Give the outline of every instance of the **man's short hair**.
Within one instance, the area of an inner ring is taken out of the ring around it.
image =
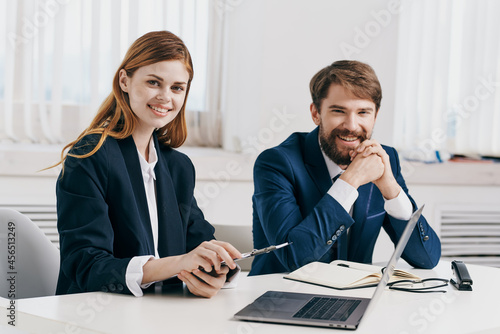
[[[339,84],[355,96],[359,98],[371,100],[375,104],[377,113],[380,107],[382,96],[382,92],[380,84],[376,75],[372,67],[367,64],[358,61],[343,60],[334,62],[334,63],[324,68],[314,75],[310,82],[310,89],[312,100],[319,113],[322,100],[327,96],[329,88],[333,84]]]

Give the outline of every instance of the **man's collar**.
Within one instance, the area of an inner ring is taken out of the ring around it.
[[[332,179],[339,174],[345,172],[341,168],[328,157],[323,150],[319,141],[319,133],[318,136],[318,140],[321,152],[325,161],[331,180]]]

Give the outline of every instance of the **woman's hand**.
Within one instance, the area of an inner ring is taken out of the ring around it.
[[[229,268],[234,269],[236,265],[233,259],[240,258],[242,254],[229,243],[215,240],[204,242],[190,252],[182,256],[181,263],[182,270],[177,277],[185,283],[190,292],[198,296],[210,298],[216,294],[222,287],[226,280],[226,275],[229,271]],[[221,265],[221,261],[224,261],[226,265]]]
[[[190,292],[198,296],[203,297],[210,298],[216,295],[219,290],[223,287],[226,281],[226,275],[229,271],[229,267],[223,265],[217,274],[214,270],[214,272],[208,273],[199,269],[195,269],[192,273],[183,270],[178,274],[178,278],[185,283]]]
[[[219,289],[224,285],[229,268],[235,269],[236,265],[233,259],[241,258],[241,254],[235,247],[228,243],[222,241],[213,240],[204,242],[188,253],[177,256],[172,256],[159,259],[152,259],[143,266],[143,284],[167,279],[175,275],[184,282],[193,294],[205,297],[210,297],[216,294]],[[225,265],[220,264],[224,261]]]
[[[236,265],[233,259],[241,258],[241,253],[232,245],[226,242],[214,240],[210,240],[202,243],[190,252],[181,256],[180,263],[180,269],[188,272],[192,272],[197,269],[203,268],[206,273],[211,272],[213,268],[219,274],[221,270],[221,262],[224,261],[227,266],[232,269],[236,268]]]

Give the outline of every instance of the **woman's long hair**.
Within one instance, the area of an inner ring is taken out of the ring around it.
[[[185,108],[191,82],[194,74],[191,56],[187,48],[179,37],[167,31],[158,31],[148,33],[139,38],[131,45],[114,77],[111,94],[104,100],[90,126],[81,133],[78,138],[64,147],[61,153],[61,160],[54,167],[64,162],[66,156],[81,158],[89,157],[99,150],[108,136],[118,139],[122,139],[131,136],[138,122],[138,118],[131,109],[128,94],[121,89],[119,82],[119,72],[123,68],[130,78],[138,68],[162,61],[173,60],[179,60],[183,62],[189,75],[184,103],[178,115],[169,123],[162,128],[158,129],[158,138],[159,142],[174,148],[181,146],[187,138],[187,130],[185,116]],[[74,155],[69,151],[84,137],[92,134],[100,134],[100,139],[94,148],[89,152],[83,155]]]

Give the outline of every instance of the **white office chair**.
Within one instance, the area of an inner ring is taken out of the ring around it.
[[[253,247],[252,226],[228,225],[214,225],[215,231],[215,236],[217,240],[225,241],[231,243],[235,247],[242,253],[251,251]],[[251,268],[252,258],[239,261],[238,263],[243,271],[249,271]]]
[[[0,214],[0,296],[5,298],[14,299],[55,295],[59,269],[59,250],[28,217],[14,210],[1,208]]]

